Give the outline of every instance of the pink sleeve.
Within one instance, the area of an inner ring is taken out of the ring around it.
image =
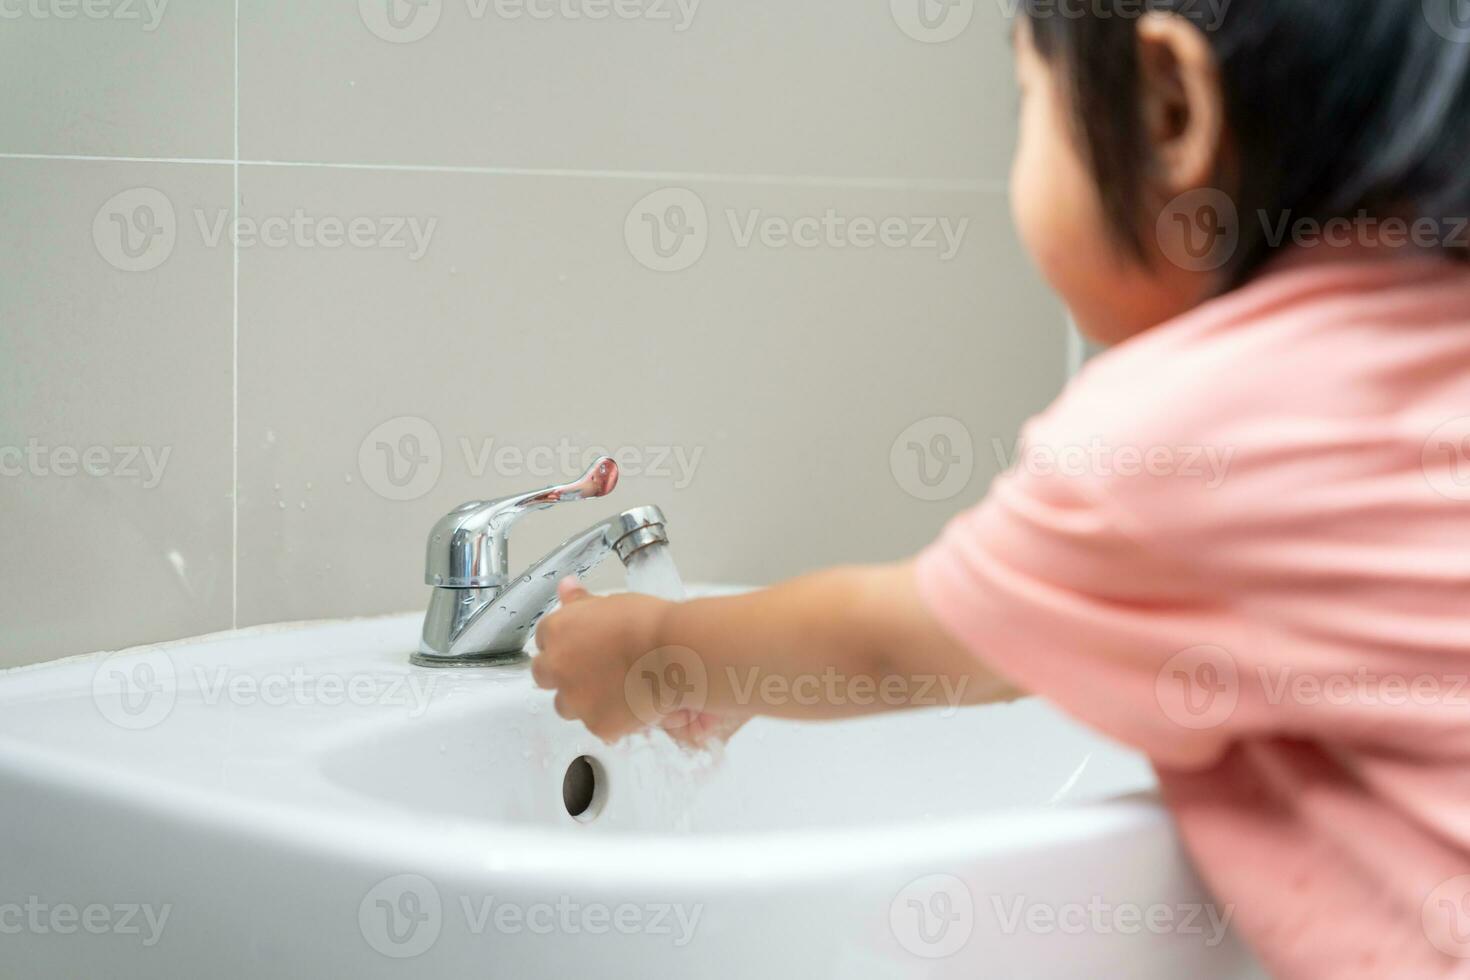
[[[1241,622],[1218,597],[1200,594],[1186,574],[1137,538],[1109,497],[1111,481],[1017,471],[1000,476],[984,503],[957,518],[916,563],[920,595],[944,627],[988,665],[1027,692],[1047,698],[1086,723],[1173,769],[1191,769],[1213,764],[1231,738],[1239,687],[1236,663],[1223,651],[1242,648]]]

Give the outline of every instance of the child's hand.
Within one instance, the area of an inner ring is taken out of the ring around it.
[[[557,690],[556,709],[563,718],[579,720],[608,743],[646,727],[663,727],[678,741],[696,745],[733,732],[743,719],[759,714],[798,720],[837,719],[900,709],[946,705],[952,708],[1018,698],[1016,687],[989,669],[943,627],[920,600],[912,563],[833,569],[752,593],[675,603],[635,594],[594,599],[572,578],[558,586],[563,607],[540,622],[532,674],[540,687]]]
[[[659,648],[659,626],[671,603],[643,595],[629,594],[594,598],[572,577],[558,585],[562,608],[544,618],[537,630],[538,654],[533,658],[532,674],[539,687],[556,690],[555,708],[562,718],[582,721],[591,732],[609,744],[630,733],[653,726],[664,727],[677,741],[698,746],[713,737],[728,737],[742,722],[702,713],[703,703],[681,702],[677,684],[650,691],[644,680],[649,675],[658,678],[679,667],[663,661],[679,654]]]

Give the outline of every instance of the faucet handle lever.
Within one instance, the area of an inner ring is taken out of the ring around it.
[[[512,522],[522,514],[534,510],[540,510],[561,502],[598,498],[610,494],[617,484],[619,475],[618,466],[612,458],[604,456],[595,461],[585,474],[573,482],[495,501],[490,505],[502,509],[509,517]]]
[[[509,579],[508,537],[511,526],[523,515],[564,502],[601,497],[611,493],[618,483],[619,469],[611,457],[601,457],[576,481],[531,492],[488,501],[474,501],[463,505],[440,520],[431,533],[427,548],[425,582],[431,586],[453,588],[502,588]]]

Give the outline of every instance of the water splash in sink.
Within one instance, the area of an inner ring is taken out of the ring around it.
[[[627,561],[627,576],[628,586],[631,591],[646,594],[673,601],[683,601],[686,597],[685,588],[669,547],[664,544],[653,544],[633,554]]]
[[[706,783],[715,777],[724,760],[724,742],[717,741],[698,747],[679,744],[665,731],[649,730],[626,737],[621,744],[640,795],[649,804],[659,826],[668,831],[683,834],[692,832],[692,815]]]

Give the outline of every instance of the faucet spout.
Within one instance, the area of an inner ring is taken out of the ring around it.
[[[522,660],[524,647],[534,626],[556,602],[557,583],[569,574],[585,574],[614,553],[626,564],[633,555],[652,544],[666,544],[665,518],[657,506],[631,509],[593,526],[568,539],[518,577],[498,587],[434,588],[419,649],[411,661],[421,666],[472,666]]]

